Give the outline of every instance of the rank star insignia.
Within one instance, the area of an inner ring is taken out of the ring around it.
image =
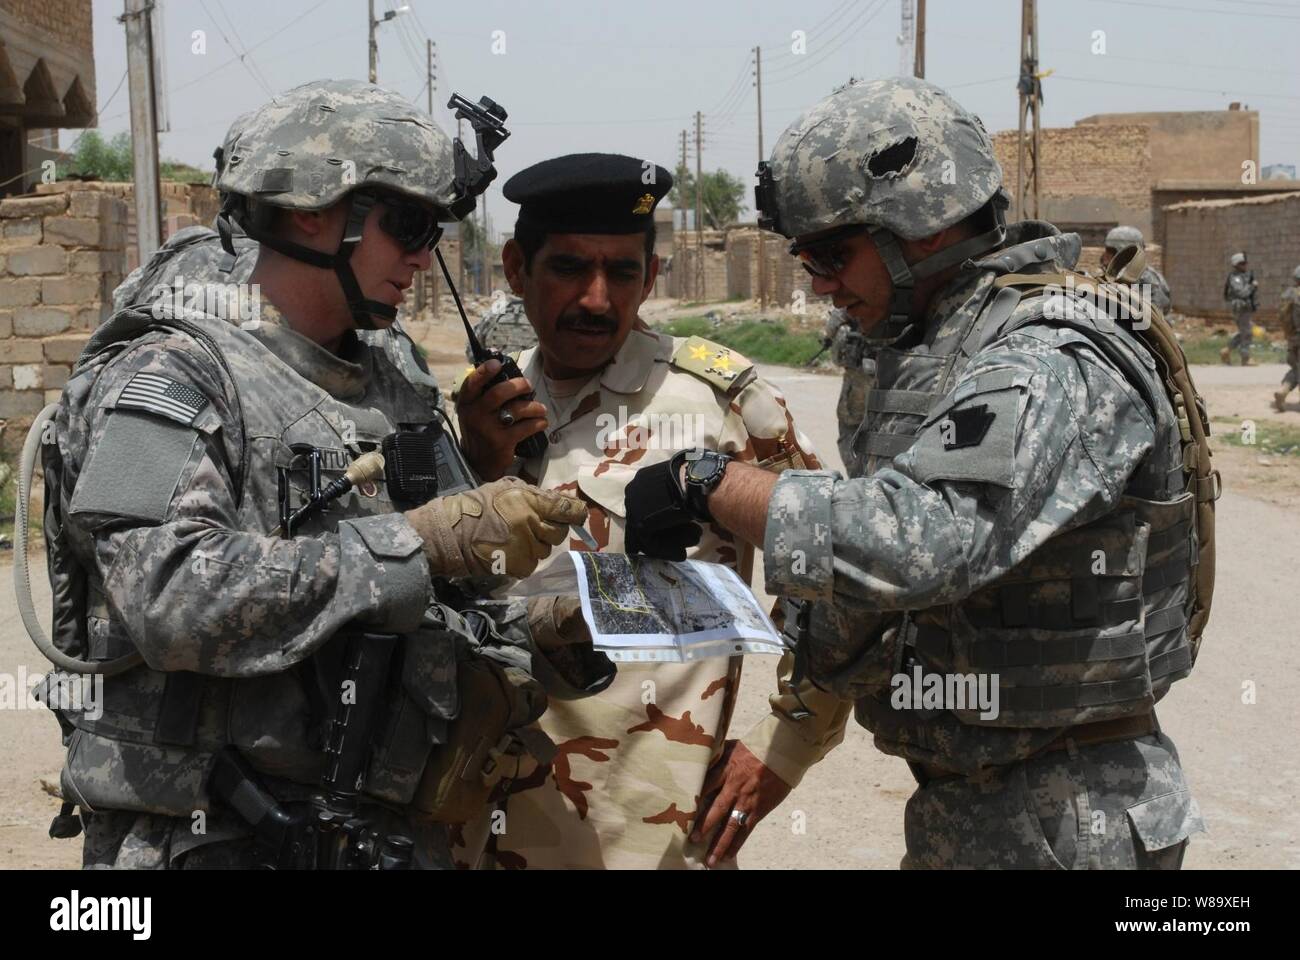
[[[650,213],[654,203],[654,195],[647,193],[641,196],[632,210],[633,215],[642,215]]]
[[[721,353],[716,355],[713,361],[713,366],[723,371],[729,371],[732,363],[730,355]]]
[[[695,347],[692,347],[690,351],[692,360],[703,360],[707,357],[709,352],[707,348],[702,346]]]

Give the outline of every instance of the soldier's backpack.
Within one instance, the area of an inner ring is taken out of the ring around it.
[[[1145,252],[1134,244],[1119,251],[1100,278],[1071,269],[1057,273],[1005,274],[994,280],[995,288],[1014,287],[1025,297],[1040,293],[1045,287],[1095,289],[1100,296],[1116,301],[1119,316],[1149,319],[1149,323],[1118,322],[1148,349],[1159,367],[1166,391],[1177,417],[1183,449],[1184,473],[1196,500],[1195,519],[1199,552],[1194,578],[1196,595],[1188,625],[1188,635],[1194,664],[1211,607],[1215,574],[1215,504],[1222,491],[1221,475],[1211,466],[1210,425],[1204,400],[1195,387],[1184,352],[1163,314],[1147,298],[1143,303],[1135,286],[1145,267]],[[1109,281],[1099,288],[1099,281]]]

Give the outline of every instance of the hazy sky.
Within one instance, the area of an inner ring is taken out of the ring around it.
[[[513,136],[498,150],[499,177],[488,198],[494,229],[511,229],[515,208],[500,196],[500,183],[525,165],[563,153],[598,150],[650,158],[673,170],[680,154],[680,131],[689,128],[690,164],[694,167],[694,112],[702,110],[704,169],[724,167],[751,184],[758,154],[751,49],[762,46],[765,150],[798,114],[851,76],[872,78],[899,73],[899,0],[712,0],[640,2],[633,0],[472,0],[410,0],[411,11],[379,26],[379,81],[425,105],[425,38],[437,42],[436,116],[447,126],[446,100],[453,90],[475,100],[485,92],[508,109]],[[1089,114],[1120,111],[1222,109],[1236,99],[1261,112],[1261,163],[1296,163],[1300,155],[1300,3],[1191,0],[1187,7],[1165,0],[1039,0],[1041,65],[1056,72],[1044,81],[1044,126],[1067,126]],[[211,169],[211,151],[236,116],[270,99],[267,95],[316,78],[367,78],[366,0],[159,0],[164,9],[165,71],[171,130],[161,138],[163,156]],[[993,131],[1016,127],[1019,0],[930,0],[927,15],[927,78],[949,89]],[[128,128],[125,58],[122,0],[93,0],[96,69],[101,129],[108,135]],[[806,53],[791,52],[791,33],[806,34]],[[197,30],[205,31],[206,53],[193,53]],[[375,0],[379,12],[400,6],[399,0]],[[1092,52],[1102,30],[1105,54]]]

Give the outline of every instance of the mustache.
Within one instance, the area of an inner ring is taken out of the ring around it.
[[[618,320],[608,315],[593,315],[586,311],[562,314],[558,319],[556,325],[558,329],[571,329],[577,327],[581,327],[589,329],[615,330],[618,326]]]

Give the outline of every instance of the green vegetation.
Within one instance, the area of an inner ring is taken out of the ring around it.
[[[1300,457],[1300,427],[1287,425],[1265,420],[1254,421],[1253,443],[1247,443],[1248,435],[1241,421],[1217,416],[1211,420],[1214,425],[1214,438],[1229,445],[1256,451],[1263,455],[1288,456]]]
[[[107,141],[95,128],[84,132],[75,143],[71,163],[60,166],[57,172],[59,179],[75,176],[111,182],[130,182],[133,178],[133,162],[130,135],[126,132],[120,132]],[[209,183],[213,174],[174,160],[161,160],[160,165],[160,178],[165,181],[176,181],[188,183]]]
[[[706,228],[720,229],[731,223],[736,222],[746,207],[745,198],[749,191],[748,185],[725,170],[720,169],[712,172],[705,171],[701,178],[701,217]],[[694,173],[690,168],[679,164],[674,175],[674,185],[667,196],[674,208],[694,210],[696,191]]]
[[[704,316],[690,316],[676,319],[662,325],[657,329],[674,336],[700,336],[736,350],[750,360],[756,362],[798,366],[806,364],[820,349],[821,341],[816,334],[809,332],[792,333],[784,325],[750,320],[739,323],[730,323],[715,327]]]
[[[1200,329],[1190,332],[1182,328],[1183,337],[1182,346],[1189,363],[1198,364],[1221,364],[1220,352],[1228,343],[1230,337],[1229,333],[1211,331]],[[1268,340],[1256,337],[1251,345],[1252,358],[1258,362],[1284,362],[1285,350]],[[1234,349],[1233,362],[1238,363],[1239,359]]]

